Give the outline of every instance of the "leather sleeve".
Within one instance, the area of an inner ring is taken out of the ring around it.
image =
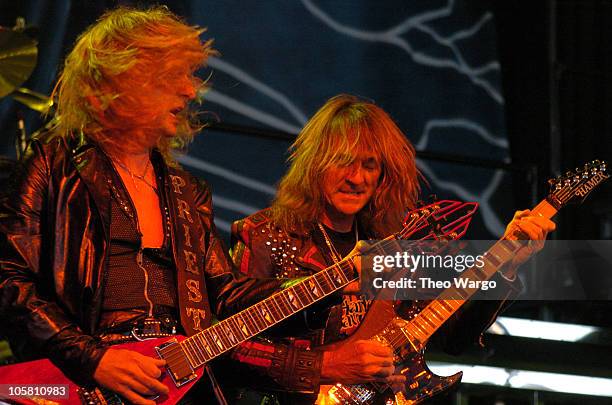
[[[323,352],[308,350],[290,345],[257,338],[240,345],[232,351],[231,358],[268,380],[265,384],[274,389],[291,392],[308,393],[318,393],[320,383]],[[241,272],[251,277],[264,278],[273,277],[274,267],[269,254],[262,246],[253,248],[253,243],[262,242],[266,239],[253,237],[257,231],[243,220],[235,222],[232,227],[232,247],[231,252],[234,263]],[[284,326],[280,325],[276,330],[277,331]]]
[[[267,377],[273,382],[265,384],[272,389],[303,393],[318,393],[320,381],[320,372],[322,365],[323,351],[308,350],[289,345],[277,343],[272,343],[266,340],[256,338],[242,344],[232,351],[231,358],[252,370],[261,376]]]
[[[105,350],[98,346],[94,338],[85,334],[67,315],[65,311],[54,301],[54,275],[48,265],[41,265],[44,249],[49,247],[53,239],[52,234],[49,230],[53,228],[52,220],[49,216],[50,170],[49,161],[40,143],[34,140],[30,145],[14,176],[9,191],[0,204],[0,313],[3,320],[3,327],[16,351],[41,352],[47,356],[76,383],[85,385],[93,382],[93,374]]]

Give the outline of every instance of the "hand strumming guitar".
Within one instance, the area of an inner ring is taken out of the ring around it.
[[[406,379],[403,375],[395,374],[394,358],[393,353],[390,347],[373,340],[359,340],[351,345],[343,345],[336,350],[324,352],[321,374],[321,379],[326,382],[350,384],[369,382],[383,382],[391,384],[400,383],[404,383]]]
[[[102,358],[94,374],[94,378],[98,384],[120,395],[130,402],[139,405],[155,405],[154,401],[146,399],[142,396],[155,396],[161,394],[167,394],[170,390],[163,384],[157,380],[162,374],[161,368],[167,363],[163,360],[152,358],[133,351],[120,349],[109,349]]]

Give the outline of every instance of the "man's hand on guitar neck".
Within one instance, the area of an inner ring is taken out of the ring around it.
[[[154,396],[160,394],[166,394],[169,392],[168,388],[158,380],[162,372],[161,368],[167,363],[163,360],[152,358],[133,351],[120,349],[108,349],[102,358],[94,374],[94,378],[99,385],[108,389],[120,395],[131,403],[139,405],[155,405],[154,401],[145,399],[143,396]]]
[[[330,383],[356,384],[370,382],[383,382],[391,384],[400,384],[406,382],[406,377],[398,374],[394,375],[395,370],[393,353],[390,347],[382,344],[373,340],[359,340],[352,344],[341,345],[337,349],[324,352],[321,374],[322,381]]]
[[[507,227],[504,234],[504,238],[515,240],[528,240],[532,241],[517,252],[512,261],[503,271],[504,275],[510,278],[514,278],[518,267],[543,248],[548,233],[556,230],[556,224],[549,219],[543,216],[534,214],[529,210],[516,211],[512,220]]]

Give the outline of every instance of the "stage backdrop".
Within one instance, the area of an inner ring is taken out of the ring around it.
[[[220,56],[211,59],[207,70],[203,72],[212,85],[201,108],[221,123],[296,134],[312,114],[330,97],[340,93],[355,94],[372,100],[389,112],[419,151],[463,158],[469,163],[447,163],[431,158],[419,158],[418,166],[430,183],[431,190],[425,188],[422,193],[480,202],[480,216],[471,237],[499,236],[513,211],[512,181],[520,180],[522,173],[473,164],[480,159],[497,162],[507,162],[509,154],[504,128],[504,100],[496,48],[495,21],[486,1],[440,0],[409,2],[402,0],[369,1],[365,0],[326,1],[316,0],[267,1],[249,0],[195,0],[164,3],[191,22],[208,28],[204,38],[212,38]],[[195,141],[182,163],[192,172],[207,179],[213,187],[217,226],[226,233],[232,221],[267,206],[274,194],[276,183],[284,172],[288,141],[249,136],[236,132],[205,130]],[[78,33],[115,2],[26,1],[19,5],[9,5],[10,0],[3,0],[4,25],[10,24],[6,16],[18,13],[26,17],[28,23],[39,27],[39,65],[27,85],[40,92],[49,94],[61,59]],[[11,153],[12,129],[16,108],[12,101],[4,99],[0,105],[3,153]],[[28,130],[32,131],[41,123],[28,113]]]

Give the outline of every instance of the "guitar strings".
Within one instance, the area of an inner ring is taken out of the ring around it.
[[[398,333],[387,339],[388,343],[392,345],[394,349],[398,349],[406,343],[409,343],[407,336],[402,333]],[[566,202],[564,200],[572,194],[574,190],[578,188],[583,182],[581,181],[574,185],[568,189],[562,190],[558,190],[553,193],[553,197],[557,198],[564,203]],[[407,322],[412,325],[414,321],[424,314],[425,310],[427,310],[431,304],[425,308],[412,320]],[[494,244],[493,248],[503,240],[506,238],[502,238],[502,239]],[[461,305],[450,314],[451,316],[465,301],[463,299]],[[385,383],[384,387],[387,389],[390,385]],[[401,332],[402,327],[401,326],[398,328]],[[435,332],[435,330],[431,333]]]

